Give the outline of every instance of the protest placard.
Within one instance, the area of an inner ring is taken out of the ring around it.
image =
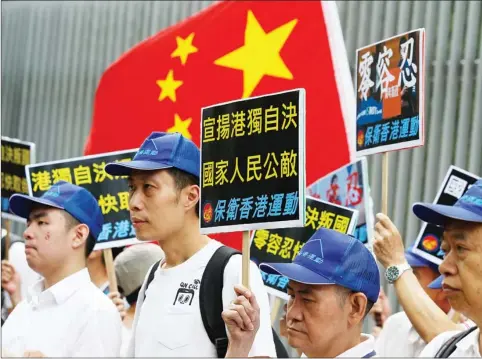
[[[304,149],[305,94],[303,89],[295,90],[224,103],[202,109],[201,139],[201,166],[202,172],[200,202],[201,234],[235,231],[303,226],[304,220],[304,192],[305,182]]]
[[[358,210],[341,206],[314,198],[306,196],[306,221],[303,227],[291,228],[266,229],[256,230],[253,234],[251,244],[251,260],[258,265],[263,262],[270,262],[291,263],[303,246],[312,236],[318,229],[322,227],[335,230],[347,234],[354,234],[358,216]],[[282,299],[288,299],[287,290],[288,279],[280,275],[271,275],[261,272],[263,280],[268,292]]]
[[[243,239],[242,284],[248,286],[250,250],[249,230],[303,226],[304,221],[305,187],[305,89],[292,90],[213,105],[202,109],[201,118],[201,171],[200,212],[200,229],[202,234],[243,231]]]
[[[29,193],[37,198],[49,189],[51,185],[61,180],[83,187],[92,193],[97,200],[102,212],[104,219],[103,229],[98,238],[95,250],[119,247],[140,242],[135,237],[135,231],[130,219],[128,203],[129,199],[128,185],[125,176],[112,176],[104,171],[105,164],[116,161],[131,161],[137,150],[127,150],[42,163],[27,166],[26,170]]]
[[[407,32],[358,49],[356,56],[356,67],[357,71],[356,82],[357,97],[356,114],[356,146],[357,156],[372,154],[420,146],[424,144],[424,111],[425,29],[419,29]]]
[[[370,195],[367,164],[367,158],[363,157],[353,162],[334,171],[315,182],[307,188],[307,195],[335,204],[355,209],[359,212],[356,229],[354,235],[358,239],[363,243],[371,248],[371,242],[373,238],[373,230],[374,222],[372,201]]]
[[[20,140],[2,136],[1,139],[1,154],[2,158],[1,165],[1,204],[2,218],[13,220],[21,222],[25,222],[25,220],[13,214],[9,210],[9,200],[10,196],[16,193],[23,194],[28,194],[28,187],[25,169],[26,166],[35,162],[35,144],[30,142]]]
[[[480,178],[474,174],[452,165],[447,172],[445,177],[433,203],[435,204],[452,205],[467,191],[469,187]],[[443,232],[443,228],[430,224],[424,222],[414,245],[413,252],[438,265],[442,264],[444,252],[441,249],[441,240]]]

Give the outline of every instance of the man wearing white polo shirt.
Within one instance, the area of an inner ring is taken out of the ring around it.
[[[92,250],[103,225],[103,218],[96,199],[87,190],[60,180],[39,198],[16,194],[10,198],[10,208],[13,213],[27,220],[27,228],[24,233],[26,248],[26,255],[29,266],[44,278],[29,288],[27,298],[20,302],[7,319],[2,329],[2,353],[7,356],[60,357],[92,357],[119,356],[121,340],[121,322],[119,314],[114,305],[91,281],[86,265],[86,258]]]
[[[377,354],[383,357],[418,357],[427,344],[420,336],[403,310],[389,317],[384,324],[383,328],[376,339],[376,348]],[[442,285],[438,283],[439,270],[437,265],[414,253],[412,246],[405,251],[405,256],[409,265],[410,265],[416,278],[425,291],[437,306],[445,312],[450,319],[455,320],[454,314],[457,313],[452,310],[445,294],[442,289]],[[461,329],[467,329],[474,325],[470,320],[464,321],[460,325]]]
[[[462,332],[428,296],[423,290],[410,269],[403,252],[403,242],[397,229],[387,216],[380,214],[376,215],[379,221],[375,227],[374,250],[379,261],[387,268],[386,278],[393,283],[399,300],[414,327],[424,340],[430,341],[420,355],[422,357],[482,357],[482,337],[479,329],[482,323],[482,180],[477,180],[453,206],[424,203],[416,203],[413,207],[414,214],[425,222],[443,227],[444,231],[441,248],[445,255],[439,269],[443,276],[442,287],[452,308],[474,321],[477,326]]]
[[[377,299],[380,291],[380,281],[378,268],[374,257],[364,245],[354,237],[321,227],[301,249],[292,263],[261,263],[260,269],[269,274],[283,275],[289,279],[288,292],[289,298],[286,317],[288,340],[291,346],[303,352],[303,356],[311,358],[344,357],[368,358],[376,356],[374,337],[361,332],[364,319]]]

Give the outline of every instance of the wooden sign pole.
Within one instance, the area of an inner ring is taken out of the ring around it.
[[[250,238],[249,231],[243,231],[242,246],[242,285],[249,289],[250,288],[249,284],[250,266]]]
[[[388,215],[388,153],[384,152],[382,155],[382,187],[381,206],[381,210],[383,214]],[[383,327],[382,317],[380,312],[375,312],[374,318],[376,326]]]
[[[9,256],[10,240],[11,226],[11,222],[9,219],[5,219],[5,229],[7,232],[5,238],[5,253],[4,257],[8,262]]]
[[[271,315],[271,322],[272,326],[274,325],[275,321],[282,304],[282,299],[278,297],[276,297],[272,308]]]
[[[118,290],[117,283],[114,266],[113,259],[112,249],[108,248],[103,250],[103,253],[105,261],[106,267],[109,283],[109,290],[112,294],[112,292],[117,292]]]
[[[381,199],[382,211],[383,214],[388,215],[388,161],[388,153],[384,152],[382,155],[382,195]]]

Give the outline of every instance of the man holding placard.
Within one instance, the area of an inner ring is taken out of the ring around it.
[[[387,279],[394,284],[399,300],[417,331],[429,343],[420,356],[439,357],[459,356],[470,357],[481,357],[482,339],[479,328],[482,324],[482,268],[480,264],[482,260],[482,180],[477,180],[453,206],[434,204],[416,203],[413,208],[414,213],[424,221],[444,228],[442,248],[445,254],[439,269],[443,276],[443,288],[453,309],[461,313],[476,323],[478,327],[474,327],[462,332],[454,332],[460,328],[448,318],[425,293],[410,269],[403,254],[403,242],[397,229],[387,216],[378,213],[374,249],[378,259],[387,270]]]
[[[90,253],[102,228],[103,218],[96,199],[87,190],[60,180],[55,184],[40,198],[16,194],[10,198],[10,210],[15,214],[27,220],[27,228],[24,233],[26,241],[26,255],[29,266],[44,278],[30,288],[26,299],[21,302],[9,316],[2,329],[2,351],[4,355],[41,357],[46,356],[70,357],[75,356],[118,356],[121,342],[121,323],[119,315],[114,305],[91,281],[86,266],[86,258]]]
[[[219,355],[219,351],[206,332],[200,297],[202,286],[210,284],[202,281],[205,270],[211,259],[223,246],[218,242],[200,234],[198,202],[199,197],[200,151],[193,142],[176,133],[153,132],[144,142],[131,162],[109,163],[104,170],[114,176],[129,175],[129,207],[137,238],[143,241],[158,240],[166,258],[152,266],[139,294],[132,332],[132,340],[127,354],[132,357],[155,356],[204,356],[215,357]],[[268,297],[259,272],[253,262],[251,266],[250,289],[234,286],[241,282],[241,256],[233,255],[224,269],[222,299],[224,317],[228,322],[229,340],[226,356],[276,356],[270,324]],[[238,314],[257,306],[252,299],[252,293],[256,296],[261,311],[260,317],[253,319],[251,323],[241,320]]]
[[[380,290],[380,281],[378,268],[374,257],[364,245],[354,237],[321,227],[303,247],[292,263],[264,263],[260,265],[261,270],[285,276],[289,279],[288,293],[289,297],[286,320],[288,329],[288,339],[291,346],[300,350],[308,357],[335,357],[340,356],[366,358],[376,356],[374,348],[375,342],[373,336],[361,333],[363,320],[377,300]]]

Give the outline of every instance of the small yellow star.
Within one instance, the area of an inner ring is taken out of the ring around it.
[[[170,101],[176,102],[176,91],[183,83],[183,81],[179,81],[174,79],[173,70],[170,70],[165,80],[157,80],[156,83],[161,89],[161,92],[159,96],[158,100],[161,101],[167,97],[172,100]]]
[[[185,137],[189,139],[193,138],[192,137],[189,131],[189,127],[192,121],[192,118],[187,118],[186,120],[182,120],[178,114],[176,112],[174,120],[174,126],[169,128],[166,132],[171,133],[177,132],[181,134]]]
[[[176,37],[177,47],[171,54],[171,58],[178,57],[180,57],[181,62],[184,66],[186,64],[188,56],[193,53],[198,52],[198,49],[194,46],[192,44],[193,39],[195,35],[194,33],[191,33],[188,37],[184,39],[178,36]]]

